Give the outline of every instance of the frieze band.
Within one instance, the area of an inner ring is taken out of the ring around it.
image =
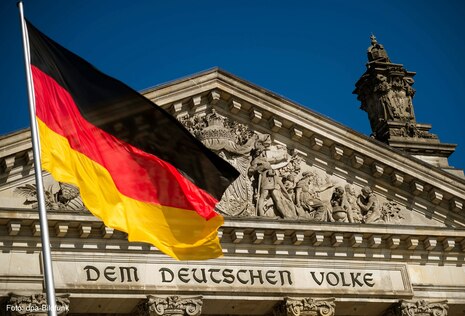
[[[88,288],[119,287],[132,290],[139,289],[163,288],[169,291],[174,290],[178,291],[184,288],[189,289],[193,286],[206,293],[213,290],[217,291],[235,293],[244,291],[257,292],[266,291],[279,293],[284,289],[293,293],[304,291],[328,295],[338,292],[360,294],[379,297],[385,295],[390,296],[395,293],[400,296],[411,297],[412,289],[405,265],[375,265],[363,264],[348,267],[341,264],[323,268],[320,263],[315,262],[302,265],[291,266],[231,265],[208,264],[198,265],[174,264],[168,265],[157,263],[96,263],[88,264],[84,263],[79,267],[73,265],[73,269],[81,272],[76,275],[69,275],[63,272],[70,269],[68,262],[56,261],[55,269],[57,274],[63,276],[55,286],[60,289],[78,288],[84,286]]]

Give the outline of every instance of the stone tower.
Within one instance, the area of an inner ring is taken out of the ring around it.
[[[431,124],[418,123],[415,118],[413,102],[415,91],[413,87],[415,72],[407,71],[402,65],[391,62],[386,51],[382,45],[378,43],[375,36],[371,34],[371,45],[367,50],[368,60],[365,72],[357,82],[354,92],[361,102],[361,109],[367,112],[374,138],[389,145],[394,148],[404,151],[431,164],[458,175],[464,175],[461,171],[449,166],[448,158],[455,150],[456,145],[441,143],[437,136],[429,132]]]

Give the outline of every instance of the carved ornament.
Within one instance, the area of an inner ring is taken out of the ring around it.
[[[447,316],[448,310],[447,300],[430,302],[423,300],[410,301],[406,300],[403,300],[391,307],[384,315],[387,316]]]
[[[302,298],[285,298],[284,302],[279,303],[274,310],[274,315],[277,316],[331,316],[335,315],[335,298],[324,299]]]
[[[35,315],[47,315],[49,310],[49,306],[45,294],[40,293],[38,294],[33,294],[29,296],[18,295],[14,294],[10,294],[10,297],[6,305],[7,311],[10,311],[12,315],[26,315],[30,316]],[[57,315],[67,315],[69,311],[69,303],[70,305],[69,295],[64,295],[62,296],[56,296],[56,309]]]
[[[59,182],[44,189],[45,198],[45,202],[47,210],[59,211],[63,210],[80,211],[84,211],[86,210],[79,193],[79,189],[73,185]],[[37,194],[37,189],[35,184],[27,184],[17,187],[14,191],[14,193],[25,198],[24,205],[28,205],[35,209],[38,207]]]
[[[190,297],[170,296],[165,298],[157,297],[149,295],[146,301],[139,305],[139,315],[149,316],[148,315],[152,316],[156,315],[157,316],[167,315],[174,316],[197,316],[201,314],[202,306],[202,296]]]

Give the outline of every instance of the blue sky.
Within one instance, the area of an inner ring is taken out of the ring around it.
[[[413,101],[417,122],[433,124],[432,132],[438,135],[442,142],[459,144],[449,161],[452,166],[465,169],[465,18],[465,1],[345,1],[341,0],[317,1],[128,1],[119,0],[77,1],[25,0],[24,5],[27,18],[47,35],[89,61],[102,71],[140,90],[217,66],[242,78],[286,97],[368,136],[371,131],[366,113],[359,109],[360,103],[352,93],[355,83],[365,70],[366,50],[370,43],[369,36],[373,33],[384,46],[393,62],[402,63],[407,70],[417,72],[414,87],[417,92]],[[4,0],[0,2],[1,77],[0,94],[1,106],[0,135],[29,126],[21,39],[16,1]]]

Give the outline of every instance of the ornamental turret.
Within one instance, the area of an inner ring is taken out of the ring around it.
[[[393,147],[404,151],[433,165],[458,174],[463,173],[449,166],[448,158],[455,150],[456,145],[441,143],[436,135],[429,132],[431,125],[417,122],[414,113],[413,98],[416,90],[413,88],[415,72],[407,71],[402,65],[391,62],[386,50],[377,40],[375,36],[371,35],[371,44],[367,51],[368,61],[365,72],[357,82],[354,92],[361,103],[361,109],[368,114],[372,132],[372,137]]]

